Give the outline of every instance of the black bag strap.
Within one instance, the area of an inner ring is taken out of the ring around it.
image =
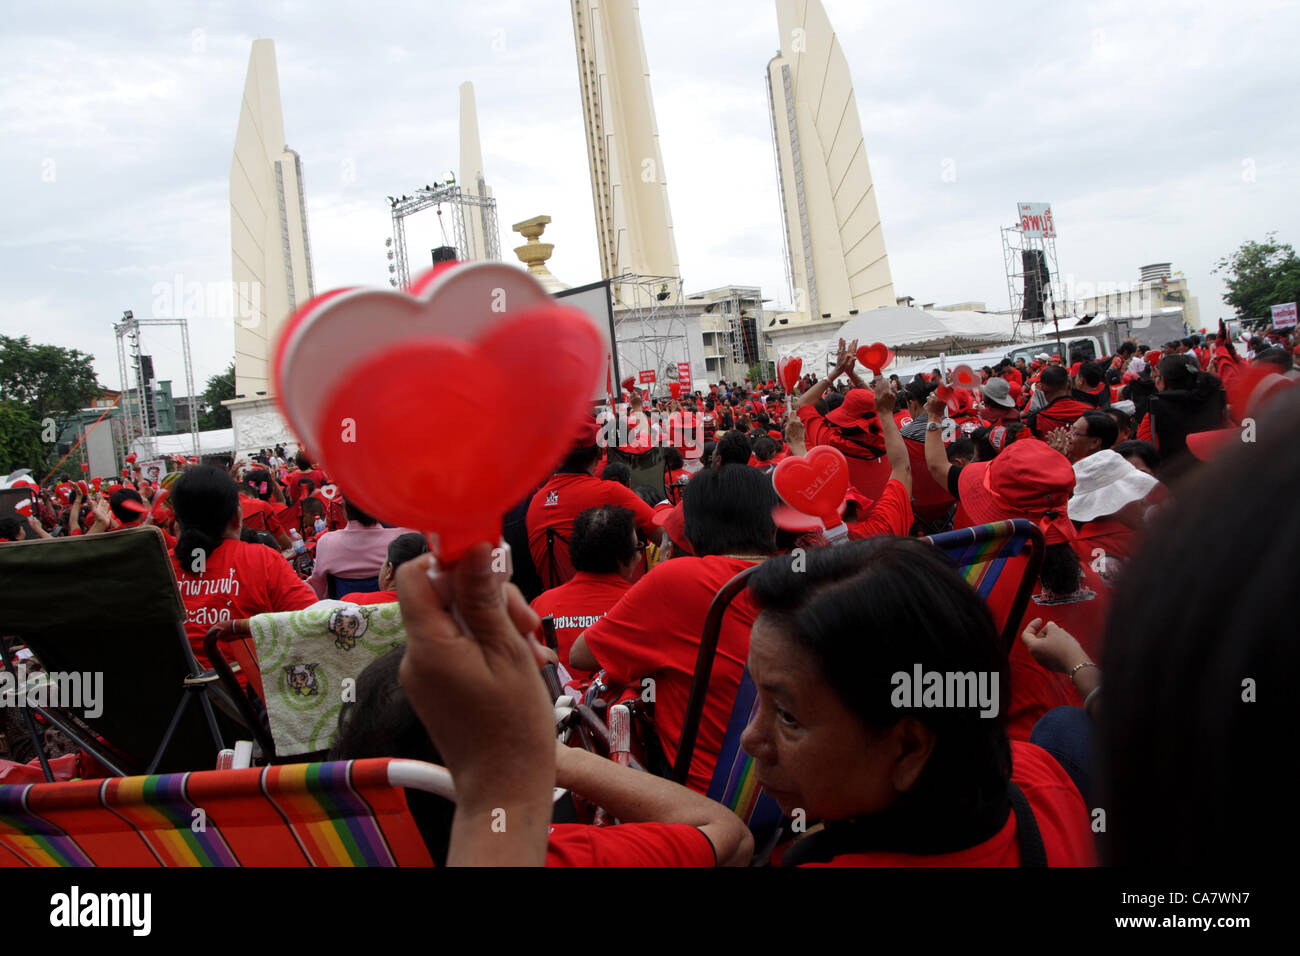
[[[818,862],[827,863],[842,854],[870,852],[878,848],[878,834],[874,834],[871,828],[850,823],[833,825],[799,839],[785,853],[780,864],[783,868]],[[1032,810],[1025,795],[1015,783],[1009,779],[1007,793],[1016,821],[1017,843],[1021,867],[1047,867],[1047,860],[1042,837]]]
[[[1025,795],[1014,781],[1008,780],[1008,794],[1016,818],[1017,838],[1021,867],[1044,867],[1048,865],[1042,837],[1031,807]]]

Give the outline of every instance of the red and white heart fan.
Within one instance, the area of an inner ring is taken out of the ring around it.
[[[597,388],[609,346],[606,332],[582,311],[558,303],[527,272],[496,262],[447,263],[421,275],[408,290],[341,288],[317,297],[293,313],[278,339],[273,362],[273,386],[282,411],[299,439],[350,499],[380,519],[427,533],[438,568],[454,563],[474,544],[499,539],[501,516],[531,490],[565,454]],[[516,399],[519,382],[529,382],[530,401],[548,410],[548,427],[518,429]],[[450,604],[449,578],[439,573],[433,576],[443,600]],[[401,466],[392,465],[399,449]]]

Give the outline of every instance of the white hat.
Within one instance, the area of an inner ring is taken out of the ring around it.
[[[1074,465],[1076,480],[1074,494],[1067,506],[1068,515],[1072,520],[1084,522],[1115,514],[1128,504],[1145,498],[1160,482],[1154,477],[1138,469],[1115,451],[1106,449],[1085,457]]]
[[[1039,353],[1034,356],[1035,360],[1040,360],[1047,361],[1050,357],[1048,353],[1042,352],[1044,353]]]

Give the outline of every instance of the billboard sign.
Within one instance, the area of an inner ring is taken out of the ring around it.
[[[1046,203],[1022,203],[1017,204],[1021,229],[1026,238],[1055,239],[1056,235],[1050,204]]]

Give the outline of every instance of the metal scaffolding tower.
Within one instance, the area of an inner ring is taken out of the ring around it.
[[[187,320],[183,318],[137,320],[131,311],[125,311],[121,322],[113,324],[116,339],[120,382],[125,397],[122,403],[121,426],[117,436],[122,459],[133,450],[133,443],[140,442],[140,451],[146,459],[155,457],[154,430],[150,423],[149,409],[152,399],[151,386],[145,375],[141,356],[140,327],[178,326],[180,330],[186,390],[190,400],[190,427],[192,455],[199,456],[198,415]],[[134,399],[132,399],[128,369],[135,374]]]
[[[1007,279],[1010,308],[1014,323],[1013,334],[1018,338],[1021,333],[1021,324],[1053,322],[1065,316],[1067,307],[1062,296],[1055,238],[1028,237],[1018,223],[1001,229],[1004,264]]]
[[[393,236],[386,242],[390,284],[398,288],[406,288],[410,283],[410,269],[404,222],[406,217],[435,206],[438,214],[442,216],[442,205],[447,204],[450,208],[457,259],[464,261],[474,258],[500,261],[501,257],[495,197],[465,192],[457,183],[450,182],[436,186],[427,186],[416,190],[414,196],[388,197],[392,214]],[[485,245],[484,256],[477,257],[467,238],[466,215],[479,218]],[[479,190],[484,189],[480,179]]]
[[[655,370],[657,377],[664,376],[671,369],[671,381],[677,381],[677,361],[691,362],[681,280],[675,276],[655,276],[626,273],[610,279],[612,300],[616,302],[614,314],[614,331],[621,369]],[[692,377],[695,370],[692,362]]]

